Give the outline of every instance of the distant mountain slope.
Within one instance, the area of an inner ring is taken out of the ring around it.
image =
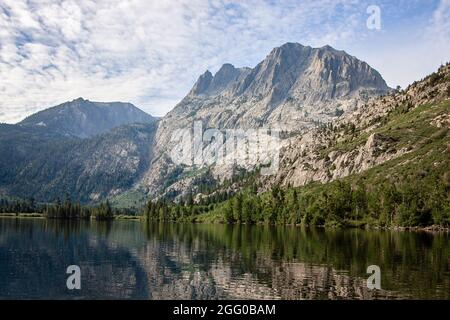
[[[78,99],[38,112],[21,121],[18,125],[25,127],[43,127],[50,131],[56,132],[63,135],[85,138],[106,132],[111,129],[125,124],[138,123],[151,123],[155,121],[155,118],[139,109],[130,103],[112,102],[109,103],[95,102],[78,98]]]
[[[51,201],[68,195],[75,199],[86,203],[99,201],[130,189],[148,169],[153,156],[152,149],[158,120],[130,104],[117,102],[109,103],[91,102],[80,98],[42,111],[30,116],[17,125],[0,124],[0,196],[12,196],[24,198],[33,197],[40,201]]]
[[[4,125],[0,126],[0,187],[0,196],[12,195],[17,197],[26,198],[33,197],[40,201],[51,201],[68,195],[75,199],[86,203],[95,202],[120,193],[130,189],[147,169],[153,156],[152,149],[154,134],[156,130],[156,123],[148,124],[134,124],[122,126],[100,135],[85,139],[56,137],[43,134],[41,130],[30,130],[26,127]]]

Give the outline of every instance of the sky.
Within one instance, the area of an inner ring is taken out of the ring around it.
[[[371,0],[365,1],[349,0],[96,0],[0,0],[0,122],[14,123],[39,110],[81,97],[94,101],[129,101],[152,115],[162,116],[175,106],[187,93],[200,75],[208,69],[214,73],[226,62],[238,67],[255,67],[273,48],[290,41],[317,47],[328,45],[347,52],[366,62],[379,71],[391,87],[399,85],[404,87],[434,71],[443,63],[450,61],[450,0]]]

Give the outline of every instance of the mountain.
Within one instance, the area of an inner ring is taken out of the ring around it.
[[[312,130],[301,136],[292,137],[284,142],[281,152],[280,167],[276,175],[264,179],[266,187],[275,185],[284,186],[303,186],[312,182],[326,183],[352,175],[359,174],[388,162],[395,163],[393,159],[403,159],[405,163],[394,166],[393,171],[399,170],[408,162],[412,162],[416,165],[422,161],[428,161],[434,156],[441,158],[438,154],[448,155],[450,118],[450,65],[445,65],[433,74],[420,81],[414,83],[404,90],[393,92],[389,95],[374,99],[357,110],[337,122]],[[436,169],[450,166],[448,161],[434,163]],[[422,170],[417,165],[416,170]]]
[[[58,198],[62,198],[68,195],[72,198],[85,203],[96,202],[131,189],[145,171],[149,169],[149,164],[153,156],[151,147],[156,129],[156,123],[148,124],[133,124],[121,126],[103,134],[84,139],[74,137],[64,138],[59,138],[43,136],[35,131],[27,131],[17,125],[7,129],[0,125],[0,152],[2,156],[0,160],[0,196],[13,196],[23,198],[28,198],[32,197],[40,201],[53,201]]]
[[[48,131],[56,132],[63,135],[83,138],[90,137],[106,132],[114,128],[125,124],[138,123],[153,123],[156,119],[129,103],[113,102],[109,103],[97,102],[92,102],[83,98],[79,98],[36,113],[21,121],[18,125],[28,128],[44,127]]]
[[[157,220],[162,219],[155,212],[166,212],[164,220],[199,222],[295,224],[327,226],[374,227],[426,227],[428,231],[448,230],[450,224],[450,62],[436,72],[402,90],[394,91],[383,97],[374,98],[357,110],[341,119],[282,140],[281,145],[279,166],[274,175],[263,176],[256,170],[222,182],[214,168],[209,171],[217,179],[200,181],[187,187],[188,178],[177,182],[179,186],[183,185],[192,192],[182,199],[187,199],[187,205],[160,201],[155,204],[157,211],[150,202],[145,212],[149,219]]]
[[[156,138],[155,152],[158,156],[140,184],[149,189],[152,197],[163,194],[169,180],[176,184],[191,168],[182,168],[173,164],[165,151],[170,149],[172,133],[179,128],[191,128],[194,121],[201,121],[204,128],[213,128],[222,129],[237,128],[241,129],[267,127],[278,128],[296,134],[302,133],[323,123],[327,123],[342,118],[358,109],[371,98],[386,94],[391,90],[386,84],[380,74],[366,63],[342,51],[336,50],[329,46],[314,48],[296,43],[287,43],[272,50],[266,58],[253,68],[236,68],[230,64],[225,64],[213,75],[208,71],[201,75],[187,96],[160,121]],[[229,168],[223,168],[220,172],[221,178],[228,177],[233,173]],[[189,190],[185,182],[174,188]]]
[[[91,102],[80,98],[42,111],[30,116],[16,125],[0,124],[0,195],[27,198],[32,197],[40,201],[52,201],[67,195],[84,203],[96,202],[131,189],[134,185],[148,169],[153,156],[152,149],[158,120],[130,104],[117,102],[111,103]]]
[[[379,73],[367,64],[344,52],[336,50],[329,46],[314,48],[296,43],[287,43],[280,47],[273,49],[267,57],[254,68],[236,68],[230,64],[224,64],[214,76],[208,70],[201,76],[187,96],[166,116],[163,122],[177,123],[180,119],[190,121],[200,118],[213,128],[257,127],[265,125],[278,126],[292,130],[300,130],[311,126],[317,122],[326,122],[339,118],[343,113],[353,111],[371,97],[386,94],[390,90]]]
[[[187,95],[163,119],[155,119],[129,104],[92,102],[79,99],[39,112],[16,125],[0,125],[0,151],[4,156],[0,161],[0,195],[26,197],[32,196],[39,200],[50,201],[66,192],[73,198],[86,202],[96,202],[109,197],[117,205],[142,203],[145,198],[158,198],[179,199],[190,194],[196,198],[206,196],[213,189],[222,190],[226,184],[229,192],[238,192],[242,186],[236,183],[236,172],[243,182],[246,175],[257,177],[254,166],[222,165],[196,166],[175,164],[169,153],[176,143],[171,136],[179,129],[190,129],[195,121],[201,121],[204,128],[232,129],[265,128],[279,128],[289,133],[282,136],[280,170],[274,176],[257,178],[264,186],[260,192],[275,186],[300,186],[316,181],[324,183],[362,172],[400,155],[403,149],[396,148],[395,152],[383,145],[392,143],[385,133],[376,134],[365,127],[368,136],[361,134],[361,144],[352,144],[347,131],[355,130],[365,123],[380,125],[378,121],[388,110],[401,102],[390,98],[399,93],[390,89],[378,72],[362,61],[344,52],[328,47],[314,48],[294,43],[288,43],[271,51],[266,58],[253,68],[236,68],[230,64],[224,64],[214,75],[208,71],[201,75]],[[417,103],[427,103],[435,93],[420,87],[420,83],[409,89],[409,96],[418,97]],[[336,145],[345,145],[350,153],[329,149]],[[339,127],[340,137],[332,131],[323,131],[329,127]],[[391,105],[382,101],[394,101]]]

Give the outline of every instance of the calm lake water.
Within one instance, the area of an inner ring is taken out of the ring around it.
[[[0,298],[53,299],[344,299],[394,299],[429,298],[450,299],[450,239],[448,234],[436,234],[384,231],[304,229],[295,227],[242,226],[175,224],[147,224],[134,221],[118,221],[111,223],[52,221],[41,219],[22,219],[0,218]],[[69,291],[66,286],[66,267],[75,264],[81,267],[81,290]],[[381,269],[381,290],[368,290],[366,284],[368,265],[378,265]]]

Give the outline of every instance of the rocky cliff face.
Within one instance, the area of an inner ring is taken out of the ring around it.
[[[281,185],[302,186],[312,181],[327,182],[361,172],[421,148],[428,143],[431,137],[416,134],[419,128],[424,128],[430,125],[437,128],[442,128],[442,135],[448,134],[447,129],[450,125],[449,111],[445,101],[449,99],[450,64],[441,68],[437,73],[411,85],[404,91],[396,92],[384,97],[373,99],[355,112],[338,121],[331,125],[309,131],[304,135],[285,140],[281,153],[280,168],[277,175],[263,179],[266,188],[272,185]],[[389,122],[389,116],[391,114],[404,113],[405,123]],[[430,106],[429,109],[420,110],[415,120],[413,115],[407,117],[406,112],[410,113],[418,107]]]
[[[276,128],[296,134],[304,132],[319,125],[342,118],[356,110],[373,97],[385,94],[390,90],[379,73],[367,64],[344,52],[328,47],[314,48],[296,43],[288,43],[280,47],[273,49],[267,57],[254,68],[237,68],[227,63],[213,76],[208,70],[198,80],[187,96],[170,112],[160,121],[156,137],[155,154],[159,155],[141,182],[149,191],[151,196],[161,195],[167,186],[169,180],[175,183],[175,189],[189,190],[191,183],[186,181],[192,178],[185,178],[183,172],[193,168],[182,168],[172,163],[166,152],[171,148],[170,138],[174,131],[179,128],[191,128],[195,121],[201,121],[204,128],[215,128],[219,129],[236,128],[242,129],[266,127]],[[232,172],[229,167],[215,168],[216,175],[229,176]]]
[[[151,123],[156,121],[156,119],[129,103],[113,102],[109,103],[93,102],[80,98],[48,109],[47,109],[29,116],[18,124],[23,127],[41,127],[48,131],[53,131],[63,135],[84,138],[89,137],[106,132],[116,127],[127,124],[136,123]]]
[[[240,82],[251,72],[251,68],[236,68],[230,64],[224,64],[214,76],[212,75],[210,71],[206,71],[203,75],[201,75],[188,95],[189,98],[200,97],[209,97],[218,95],[228,90],[232,89],[233,86]]]
[[[208,71],[201,76],[189,94],[163,119],[163,124],[201,119],[210,127],[225,128],[271,126],[281,126],[285,129],[298,131],[311,126],[317,122],[326,122],[336,119],[346,112],[354,110],[365,102],[371,97],[387,93],[389,89],[380,74],[365,63],[346,53],[327,46],[320,48],[313,48],[295,43],[288,43],[273,50],[263,61],[253,68],[236,68],[226,63],[214,76]]]

